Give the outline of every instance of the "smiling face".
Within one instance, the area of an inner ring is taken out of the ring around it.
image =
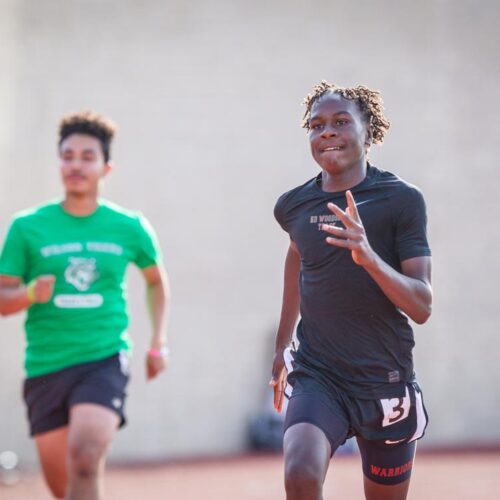
[[[66,192],[66,196],[97,196],[99,183],[102,178],[108,173],[111,168],[110,164],[105,162],[102,146],[98,138],[89,135],[76,133],[69,136],[61,142],[59,149],[60,165],[63,184]]]
[[[333,176],[343,175],[351,170],[360,168],[364,170],[366,162],[366,152],[371,140],[370,128],[364,120],[357,103],[353,100],[342,97],[339,93],[328,92],[323,95],[313,104],[309,121],[309,137],[312,156],[322,169]]]

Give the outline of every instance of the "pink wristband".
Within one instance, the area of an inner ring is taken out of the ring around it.
[[[163,347],[160,349],[156,349],[152,348],[148,350],[147,354],[152,357],[157,358],[164,358],[168,356],[170,351],[167,347]]]

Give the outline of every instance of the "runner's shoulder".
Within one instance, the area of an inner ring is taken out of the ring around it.
[[[100,198],[99,201],[99,208],[105,213],[112,216],[125,220],[136,221],[141,218],[144,217],[140,211],[126,208],[116,203],[106,199]]]
[[[144,228],[149,228],[150,224],[148,220],[141,211],[126,208],[107,199],[99,199],[99,208],[103,216],[109,219],[115,224],[119,224],[122,226],[129,226],[141,230]]]
[[[275,207],[275,214],[283,211],[293,207],[297,204],[303,203],[304,197],[310,196],[314,191],[314,186],[316,185],[316,181],[317,177],[313,177],[302,184],[282,194],[277,200]]]
[[[60,209],[61,199],[53,199],[51,200],[45,201],[17,212],[12,217],[12,223],[24,225],[25,224],[37,223],[41,220],[48,219],[54,216]]]
[[[278,198],[277,203],[283,203],[290,202],[299,197],[305,193],[308,193],[316,182],[317,177],[313,177],[302,184],[293,188],[289,190],[284,193]]]
[[[377,172],[375,183],[377,188],[386,190],[392,195],[405,197],[422,196],[421,190],[415,185],[411,183],[391,172],[376,168]]]
[[[397,216],[408,207],[412,207],[416,209],[425,209],[425,202],[424,197],[420,188],[391,172],[377,169],[371,189],[379,190],[388,201],[392,211]]]

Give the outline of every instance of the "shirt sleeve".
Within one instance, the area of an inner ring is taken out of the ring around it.
[[[284,231],[288,232],[288,230],[287,226],[285,222],[284,207],[284,199],[285,195],[282,195],[277,201],[275,206],[274,209],[274,214],[275,218]]]
[[[138,221],[138,245],[139,245],[136,257],[134,263],[141,269],[161,263],[162,257],[161,252],[157,236],[152,226],[146,218],[139,214]]]
[[[418,189],[412,187],[400,201],[400,208],[396,223],[396,251],[399,258],[400,262],[411,258],[431,255],[431,251],[427,239],[427,218],[425,201],[422,194]]]
[[[28,263],[28,254],[26,242],[22,234],[19,222],[16,218],[11,224],[8,231],[0,257],[0,274],[23,278],[26,282],[26,278]]]

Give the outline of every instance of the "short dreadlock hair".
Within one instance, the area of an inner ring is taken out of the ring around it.
[[[88,110],[84,110],[79,112],[69,114],[63,117],[59,124],[59,147],[66,138],[73,134],[78,134],[89,135],[98,139],[101,145],[105,161],[108,162],[110,158],[111,148],[111,143],[116,131],[117,127],[115,123],[109,119],[95,112]]]
[[[309,130],[310,124],[311,111],[314,104],[326,93],[331,92],[340,94],[343,98],[353,100],[357,103],[363,118],[370,127],[372,132],[372,137],[373,143],[382,143],[385,135],[391,124],[384,115],[383,101],[380,92],[361,85],[351,88],[346,88],[337,86],[326,81],[322,80],[319,84],[315,85],[312,90],[304,99],[303,103],[306,107],[302,123],[302,127]]]

